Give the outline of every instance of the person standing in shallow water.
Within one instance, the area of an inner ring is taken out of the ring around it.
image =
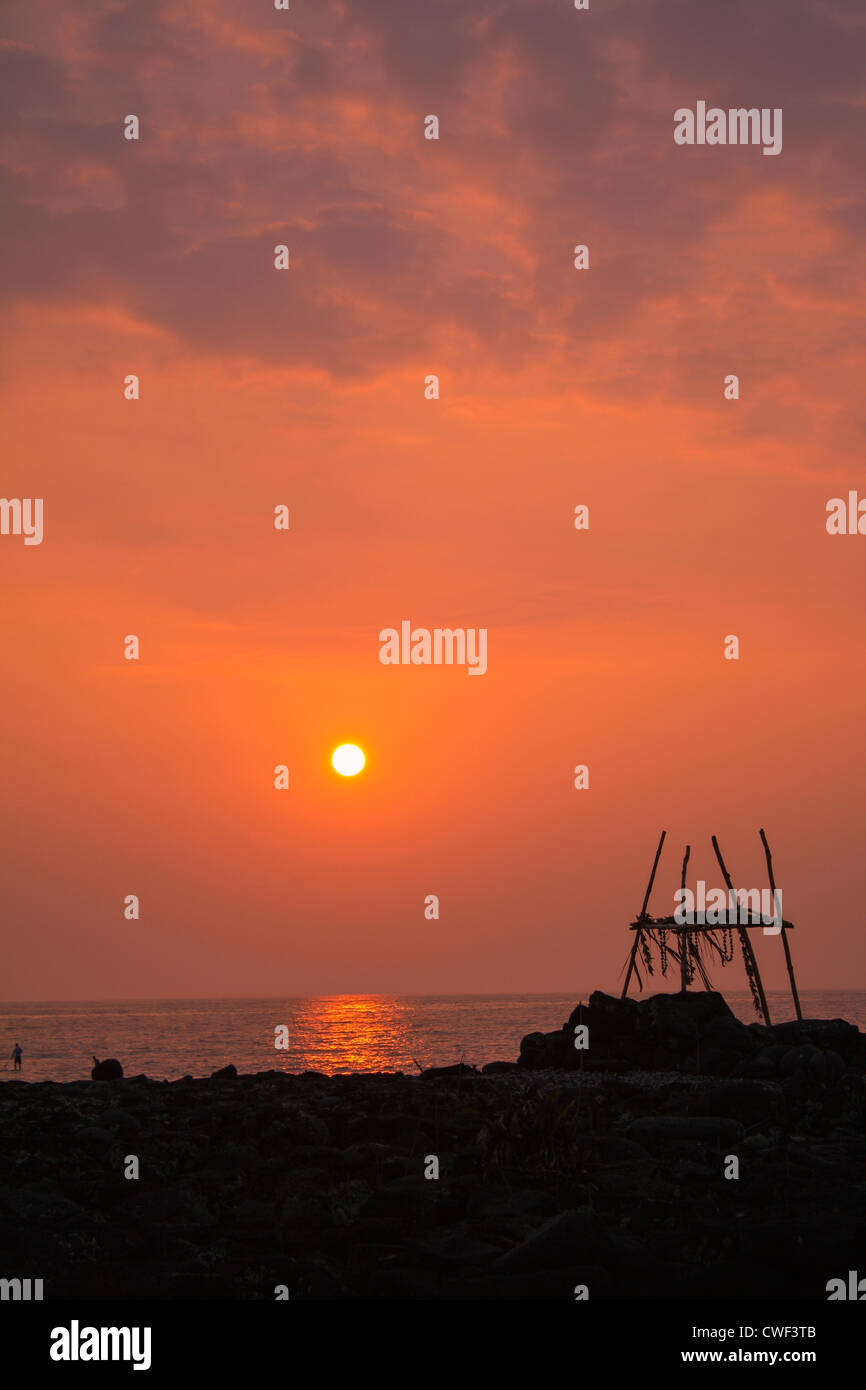
[[[13,1069],[17,1071],[21,1069],[23,1053],[20,1045],[16,1042],[11,1055],[13,1062]]]

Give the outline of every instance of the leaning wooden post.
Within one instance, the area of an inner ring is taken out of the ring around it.
[[[686,993],[688,984],[688,970],[687,966],[688,956],[688,931],[684,927],[680,932],[680,942],[681,992]],[[681,904],[685,904],[685,893],[687,866],[690,854],[690,846],[687,845],[682,865],[681,878],[681,886],[683,893]]]
[[[802,1013],[794,973],[791,955],[785,925],[783,920],[781,930],[782,940],[797,1018],[802,1021]],[[777,909],[776,887],[772,863],[772,856],[764,830],[760,829],[760,836],[764,849],[768,870],[769,879],[773,897],[774,913]]]
[[[761,979],[757,961],[746,931],[738,921],[737,929],[743,953],[750,984],[756,990],[766,1026],[770,1027],[770,1015]],[[730,876],[725,864],[715,835],[712,835],[712,844],[729,893],[729,907],[731,899],[736,903],[737,899]]]
[[[642,921],[645,917],[663,844],[666,836],[666,831],[662,830],[644,900],[638,921]],[[629,961],[628,969],[621,996],[623,1000],[626,996],[628,987],[635,963],[636,956],[642,934],[640,929],[636,929],[634,941]]]
[[[630,955],[628,969],[621,996],[621,999],[625,999],[630,980],[634,967],[637,952],[642,935],[641,931],[638,927],[635,931],[633,946]]]
[[[639,920],[643,919],[646,915],[649,901],[663,844],[666,837],[666,831],[663,829],[658,845],[650,877],[641,911],[639,915]]]

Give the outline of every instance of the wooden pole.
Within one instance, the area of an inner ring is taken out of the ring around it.
[[[681,992],[686,993],[688,984],[688,931],[684,928],[680,933],[680,956],[681,978]],[[690,846],[687,844],[682,865],[681,876],[681,888],[685,891],[687,867],[690,855]],[[684,891],[681,903],[685,902]]]
[[[739,938],[751,984],[753,979],[758,993],[758,997],[766,1026],[770,1027],[770,1015],[761,979],[757,961],[747,934],[738,923],[737,928]],[[732,899],[736,903],[736,897],[731,879],[724,861],[715,835],[712,835],[712,844],[727,887],[729,892],[729,906]]]
[[[798,1020],[802,1020],[802,1013],[796,985],[792,960],[784,920],[781,929],[781,933],[787,968],[791,985],[793,999]],[[776,910],[776,888],[772,863],[772,856],[764,830],[760,829],[760,836],[764,849],[768,870],[769,879],[773,897],[774,913]]]
[[[666,831],[662,830],[644,900],[638,920],[639,922],[645,918],[648,905],[663,844],[666,836]],[[621,999],[625,998],[635,963],[636,956],[642,933],[637,929],[629,961],[628,969],[622,992]]]
[[[628,969],[621,996],[621,999],[625,999],[631,976],[634,968],[636,956],[642,935],[641,929],[637,929],[635,933],[633,945],[630,955]]]
[[[641,911],[639,915],[639,920],[645,918],[660,856],[666,835],[666,831],[663,830],[658,844],[652,869]]]

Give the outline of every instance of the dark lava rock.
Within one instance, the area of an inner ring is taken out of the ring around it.
[[[96,1065],[91,1069],[91,1079],[96,1081],[103,1080],[109,1081],[123,1078],[123,1068],[118,1060],[113,1058],[100,1061],[96,1061]]]
[[[781,1059],[779,1065],[780,1074],[784,1077],[788,1077],[808,1065],[812,1058],[820,1056],[820,1051],[812,1044],[807,1043],[790,1048]]]
[[[286,1110],[285,1115],[285,1132],[292,1142],[300,1145],[327,1146],[330,1142],[330,1132],[327,1123],[319,1117],[304,1110]]]
[[[866,1245],[863,1175],[866,1158],[866,1087],[859,1062],[866,1036],[842,1050],[796,1031],[783,1038],[749,1027],[750,1052],[712,1000],[693,1005],[694,1036],[677,1024],[693,1009],[685,1000],[651,1007],[595,995],[576,1020],[590,1027],[590,1054],[575,1051],[572,1020],[534,1049],[560,1058],[560,1074],[513,1068],[483,1074],[466,1067],[424,1075],[261,1075],[162,1082],[133,1077],[108,1085],[0,1082],[0,1268],[38,1277],[50,1270],[52,1299],[274,1299],[274,1286],[286,1285],[295,1299],[574,1299],[574,1286],[586,1282],[592,1299],[727,1298],[821,1299],[830,1273],[855,1269]],[[711,1051],[725,1068],[778,1061],[803,1047],[805,1062],[771,1081],[695,1074]],[[656,1056],[667,1077],[615,1073],[631,1048],[640,1071]],[[729,1151],[742,1156],[740,1181],[727,1183],[720,1158]],[[125,1180],[122,1157],[131,1148],[141,1160],[141,1180]],[[431,1153],[439,1157],[441,1178],[426,1176]],[[606,1021],[618,1020],[626,1031],[604,1035]]]
[[[445,1077],[469,1075],[478,1075],[477,1068],[461,1063],[448,1066],[425,1068],[421,1074],[423,1079],[431,1079],[441,1077]]]
[[[77,1141],[82,1145],[95,1148],[106,1147],[113,1142],[114,1136],[112,1132],[100,1127],[88,1127],[80,1130],[76,1136]]]
[[[808,1069],[811,1074],[819,1078],[825,1084],[832,1085],[840,1079],[845,1072],[845,1063],[842,1057],[835,1051],[827,1049],[812,1057],[808,1064]]]
[[[103,1115],[104,1123],[110,1126],[116,1135],[127,1135],[132,1136],[141,1132],[142,1122],[127,1109],[118,1109]]]
[[[569,1017],[566,1029],[573,1037],[575,1026],[585,1024],[590,1030],[590,1048],[596,1042],[605,1042],[631,1034],[636,1030],[638,1019],[638,1004],[632,998],[620,999],[606,994],[601,991],[593,991],[588,1005],[578,1005]]]
[[[659,1115],[640,1118],[629,1124],[626,1130],[627,1137],[640,1143],[673,1140],[687,1140],[710,1143],[734,1143],[744,1136],[744,1126],[738,1121],[723,1116],[683,1116]]]
[[[228,1065],[212,1073],[212,1079],[237,1079],[238,1075],[236,1067],[232,1064]]]
[[[780,1091],[778,1085],[766,1084],[756,1080],[729,1080],[715,1085],[710,1089],[697,1089],[671,1097],[665,1104],[665,1112],[696,1116],[713,1116],[733,1119],[748,1127],[762,1124],[771,1125],[776,1121],[780,1103]]]
[[[725,1019],[729,1028],[732,1023],[738,1034],[740,1026],[721,994],[713,991],[655,995],[637,1004],[640,1031],[659,1038],[677,1037],[689,1042],[708,1036],[711,1025]]]
[[[574,1069],[580,1067],[612,1071],[632,1068],[665,1070],[727,1072],[756,1050],[760,1042],[735,1018],[721,994],[711,991],[660,994],[641,1001],[616,998],[595,990],[586,1005],[578,1005],[558,1033],[531,1033],[522,1040],[518,1066],[529,1069]],[[581,1025],[588,1027],[589,1048],[578,1051],[574,1046],[574,1029]],[[712,1054],[709,1066],[702,1062],[699,1053],[701,1045]]]
[[[631,1139],[620,1136],[588,1136],[579,1136],[577,1148],[580,1155],[604,1167],[639,1162],[649,1161],[647,1150],[640,1144]]]
[[[496,1269],[504,1273],[535,1268],[551,1268],[588,1263],[623,1264],[642,1259],[646,1254],[641,1244],[618,1229],[616,1225],[592,1213],[567,1209],[557,1215],[496,1261]]]
[[[550,1193],[542,1189],[527,1189],[517,1190],[500,1187],[487,1183],[477,1187],[470,1195],[467,1206],[470,1214],[486,1223],[501,1221],[516,1223],[524,1229],[529,1225],[541,1221],[552,1213],[556,1204]]]
[[[773,1026],[772,1032],[777,1040],[794,1046],[808,1043],[822,1049],[831,1049],[844,1054],[857,1043],[860,1036],[858,1028],[853,1024],[841,1019],[825,1020],[805,1019],[791,1021]]]
[[[705,1030],[705,1036],[712,1045],[739,1053],[750,1054],[755,1051],[757,1040],[748,1027],[735,1018],[721,1015],[711,1018]]]
[[[536,1070],[551,1069],[563,1069],[575,1066],[575,1051],[563,1030],[546,1034],[538,1032],[527,1035],[522,1041],[517,1067]]]
[[[750,1079],[772,1081],[777,1077],[777,1066],[774,1060],[768,1057],[764,1051],[751,1060],[744,1062],[740,1070],[742,1076]]]
[[[471,1266],[487,1263],[501,1255],[500,1247],[474,1236],[463,1227],[433,1233],[412,1243],[410,1249],[434,1264]]]
[[[620,999],[595,990],[586,1004],[578,1004],[560,1030],[548,1033],[534,1032],[522,1038],[518,1067],[525,1070],[576,1070],[624,1074],[631,1070],[679,1072],[684,1075],[734,1077],[766,1082],[783,1080],[810,1065],[814,1084],[835,1085],[844,1072],[866,1073],[866,1035],[842,1019],[792,1021],[769,1027],[757,1022],[746,1025],[735,1017],[721,994],[714,991],[689,991],[654,995],[644,1000]],[[575,1029],[581,1024],[588,1028],[588,1049],[575,1049]],[[814,1053],[834,1056],[832,1061],[813,1062]],[[838,1057],[844,1068],[840,1074]]]

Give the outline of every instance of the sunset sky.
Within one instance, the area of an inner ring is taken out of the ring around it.
[[[617,990],[659,832],[669,831],[652,907],[670,913],[685,842],[692,844],[691,875],[719,884],[709,838],[716,832],[738,887],[767,883],[758,827],[768,832],[801,988],[866,986],[866,655],[866,536],[828,536],[826,502],[865,488],[863,5],[857,0],[595,0],[582,12],[565,0],[293,0],[288,13],[263,0],[67,4],[6,0],[0,55],[2,496],[44,499],[44,543],[1,535],[5,999]],[[488,629],[488,671],[380,664],[379,630],[412,624]],[[697,104],[784,109],[783,148],[675,146],[674,111]],[[358,778],[338,778],[329,759],[342,742],[358,743],[368,759]],[[756,939],[767,987],[785,982],[779,940]],[[141,920],[124,920],[125,895],[140,895]],[[140,637],[141,660],[123,660],[125,635]],[[590,270],[574,270],[574,245],[589,245]],[[739,635],[740,661],[724,660],[725,635]],[[740,400],[723,399],[726,374],[740,376]],[[440,895],[440,920],[424,920],[426,895]],[[141,400],[123,399],[129,373],[140,375]],[[290,507],[291,530],[274,530],[276,505]],[[590,507],[589,531],[574,530],[575,505]],[[574,790],[575,765],[589,766],[590,790]],[[286,243],[291,269],[274,269],[274,246]],[[127,114],[140,117],[140,140],[123,137]],[[277,764],[290,767],[289,791],[274,789]],[[424,399],[427,375],[439,375],[440,399]],[[440,139],[423,138],[427,115],[439,116]],[[745,988],[740,966],[715,982]]]

